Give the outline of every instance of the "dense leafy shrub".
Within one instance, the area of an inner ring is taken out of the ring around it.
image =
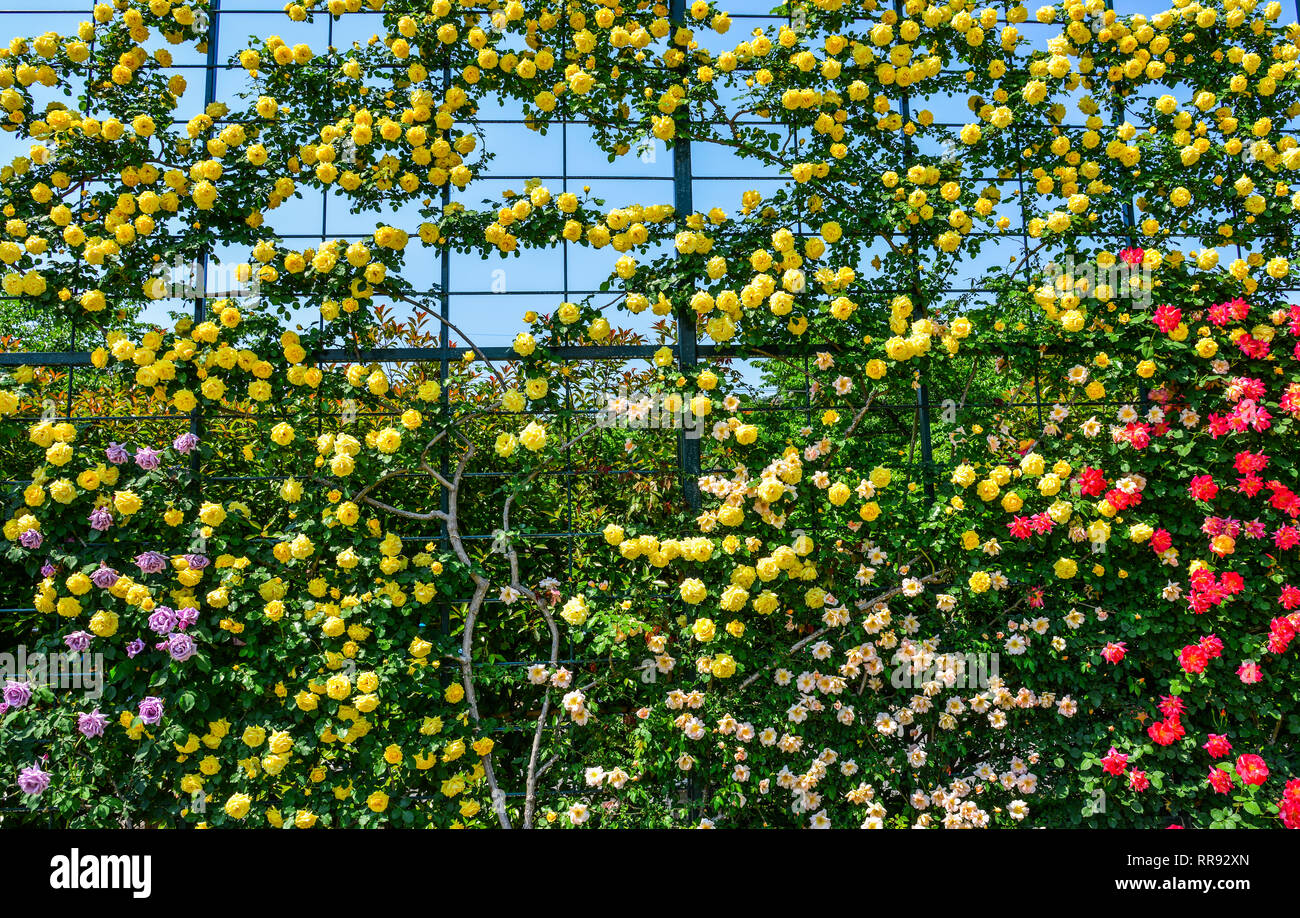
[[[81,650],[102,663],[103,693],[94,703],[39,678],[10,681],[1,718],[5,800],[58,824],[270,825],[1295,825],[1300,516],[1294,434],[1300,414],[1300,307],[1290,305],[1298,29],[1279,26],[1279,3],[1183,3],[1155,16],[1117,16],[1097,0],[1042,6],[824,1],[781,8],[788,21],[712,51],[733,21],[715,5],[372,2],[382,33],[370,44],[324,50],[262,36],[236,57],[248,90],[173,124],[188,90],[166,46],[207,47],[204,3],[123,2],[100,5],[76,35],[16,38],[0,57],[0,107],[30,152],[2,170],[4,290],[11,306],[91,339],[88,369],[14,368],[0,383],[6,493],[3,601],[10,643],[34,652]],[[790,180],[706,213],[677,213],[667,201],[619,208],[535,181],[475,208],[461,202],[490,164],[478,107],[521,105],[536,130],[581,117],[616,159],[645,138],[719,145]],[[612,251],[603,295],[527,314],[508,360],[486,359],[417,279],[431,252],[506,253],[566,246]],[[160,289],[157,265],[216,258],[218,240],[257,297],[208,297],[163,329],[138,318]],[[373,234],[303,248],[271,229],[273,211],[304,189],[322,189],[374,224]],[[680,482],[675,431],[610,428],[593,419],[620,385],[647,398],[615,413],[687,407],[705,423],[700,480]],[[466,356],[447,365],[382,362],[376,348],[456,340]],[[575,347],[639,345],[648,362],[574,364]],[[288,20],[360,15],[361,0],[288,5]],[[726,358],[756,351],[788,412]],[[719,350],[697,365],[673,341],[693,328]],[[937,118],[927,103],[965,102],[963,123]],[[650,337],[626,329],[625,314],[661,316]],[[950,277],[975,270],[979,294],[953,293]]]

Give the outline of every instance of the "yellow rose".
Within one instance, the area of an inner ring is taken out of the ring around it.
[[[117,510],[124,515],[130,515],[136,513],[140,508],[142,503],[139,497],[133,491],[117,491],[114,496],[114,505]]]
[[[682,599],[686,602],[693,605],[701,602],[707,595],[707,591],[703,583],[699,580],[695,578],[688,578],[682,582],[679,588],[679,592]]]
[[[408,650],[412,657],[419,658],[427,657],[432,650],[433,646],[430,642],[424,640],[418,637],[414,637],[409,645]]]
[[[119,619],[116,613],[106,610],[100,610],[93,615],[89,624],[90,630],[95,634],[101,637],[109,637],[116,633]]]
[[[326,681],[326,692],[331,699],[340,701],[347,698],[351,692],[351,684],[347,676],[342,674],[337,674]]]
[[[344,526],[353,526],[359,521],[359,507],[350,501],[346,501],[338,506],[335,516]]]
[[[293,427],[284,422],[280,422],[273,427],[271,431],[271,439],[277,444],[281,446],[286,446],[293,441],[295,435]]]
[[[208,526],[217,527],[226,519],[226,512],[220,503],[204,502],[199,511],[199,517],[202,522]]]
[[[547,442],[547,432],[546,427],[535,422],[530,422],[519,435],[519,442],[527,449],[534,452],[539,451],[545,447]]]
[[[588,617],[589,609],[584,595],[580,594],[568,600],[562,608],[561,617],[570,624],[576,627],[584,624]]]
[[[711,671],[714,676],[721,679],[730,678],[736,671],[736,662],[733,657],[727,654],[721,654],[713,659],[712,664]]]
[[[246,793],[235,793],[230,796],[224,806],[225,813],[232,818],[238,820],[244,819],[247,815],[249,811],[251,803],[251,798]]]
[[[1045,462],[1042,456],[1032,452],[1025,455],[1020,462],[1020,468],[1023,474],[1032,477],[1037,477],[1043,474],[1045,469]]]

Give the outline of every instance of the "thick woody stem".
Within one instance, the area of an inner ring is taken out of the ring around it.
[[[472,441],[466,441],[467,448],[459,460],[448,494],[448,510],[444,517],[449,541],[456,555],[470,571],[476,590],[466,609],[463,629],[460,665],[467,706],[476,727],[481,726],[482,717],[478,706],[473,656],[473,639],[478,616],[490,587],[490,581],[480,573],[474,571],[460,533],[458,511],[459,490],[466,467],[476,451]],[[490,753],[481,759],[491,795],[494,810],[502,827],[508,829],[512,827],[504,801],[504,794],[499,785]]]
[[[537,796],[537,786],[541,776],[554,764],[554,758],[540,769],[538,764],[542,740],[550,711],[552,689],[548,687],[543,698],[542,707],[538,716],[530,751],[529,763],[526,774],[524,828],[532,828],[535,823]],[[550,668],[554,670],[558,665],[560,633],[549,607],[531,588],[521,582],[517,551],[513,545],[508,545],[506,552],[510,565],[510,586],[535,604],[543,616],[551,636]],[[508,496],[503,507],[502,530],[508,533],[511,508],[518,493],[518,489]],[[561,452],[575,444],[598,428],[600,424],[591,424],[561,447]],[[530,484],[542,471],[539,467],[523,480],[522,485]]]
[[[523,827],[529,829],[534,827],[537,801],[538,762],[543,734],[550,713],[551,689],[548,685],[545,691],[533,736],[526,776]],[[553,671],[558,665],[560,634],[548,604],[529,587],[521,582],[518,552],[512,544],[507,544],[506,553],[510,567],[510,586],[534,603],[543,616],[551,636],[550,667]],[[511,506],[515,497],[514,492],[508,496],[503,509],[502,530],[508,533]]]
[[[464,544],[459,518],[459,495],[466,469],[476,452],[475,444],[458,430],[447,427],[431,438],[422,451],[419,462],[422,471],[436,480],[447,492],[447,509],[424,512],[407,511],[375,499],[370,493],[386,481],[409,473],[391,470],[360,489],[351,499],[404,518],[420,521],[440,520],[444,523],[453,553],[470,572],[476,590],[466,609],[459,662],[468,710],[476,726],[482,722],[475,684],[473,642],[477,623],[491,586],[489,578],[475,570]],[[530,829],[535,824],[538,781],[557,760],[555,756],[539,767],[542,740],[551,709],[551,690],[548,686],[533,736],[526,778],[523,826]],[[509,544],[505,550],[510,566],[510,586],[536,605],[547,625],[551,638],[549,661],[552,670],[559,666],[560,632],[547,603],[521,580],[517,550]],[[432,466],[427,458],[430,450],[450,433],[466,446],[450,479]],[[493,808],[502,828],[513,828],[489,752],[482,760],[492,799]],[[545,470],[540,466],[523,479],[507,498],[503,510],[503,531],[508,532],[511,508],[520,489],[535,480]],[[601,427],[594,422],[558,448],[561,453]],[[466,335],[444,317],[434,317],[464,338],[472,350],[473,345]],[[505,376],[487,359],[482,359],[504,387]],[[421,305],[399,294],[392,295],[415,306]]]
[[[552,689],[548,687],[545,693],[532,740],[526,778],[525,795],[524,828],[534,828],[537,799],[537,785],[541,774],[538,770],[538,763],[542,739],[550,712]],[[544,618],[551,635],[550,663],[552,671],[557,667],[560,642],[560,633],[555,621],[546,604],[529,589],[528,592]],[[518,565],[512,560],[512,569]],[[513,578],[517,583],[517,575]]]

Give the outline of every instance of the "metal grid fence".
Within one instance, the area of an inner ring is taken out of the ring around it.
[[[736,171],[700,172],[689,142],[679,141],[672,147],[671,168],[660,174],[636,174],[617,167],[601,172],[586,159],[591,139],[582,118],[561,117],[558,126],[558,154],[559,169],[522,174],[488,172],[481,177],[485,182],[517,182],[538,177],[568,192],[583,183],[631,183],[640,197],[665,199],[669,190],[678,222],[694,212],[698,189],[783,180],[739,163]],[[485,289],[481,281],[483,266],[464,263],[446,246],[428,267],[431,282],[426,292],[443,320],[458,321],[457,305],[473,307],[488,298],[511,303],[519,298],[546,302],[596,295],[599,276],[580,263],[569,241],[560,241],[559,284],[509,292]],[[232,37],[237,26],[251,24],[264,35],[267,23],[283,31],[286,21],[278,0],[211,0],[206,59],[175,62],[174,70],[202,74],[204,106],[222,99],[231,73],[240,69],[228,59],[238,47]],[[747,404],[745,411],[810,414],[808,354],[779,343],[752,347],[703,343],[699,338],[693,310],[686,308],[675,313],[675,339],[666,343],[683,373],[708,362],[789,357],[803,366],[805,387],[765,403]],[[198,435],[205,430],[205,417],[197,407],[188,419],[169,415],[86,415],[75,412],[78,371],[91,366],[91,353],[79,345],[83,332],[74,321],[69,323],[67,348],[56,351],[12,351],[0,353],[0,367],[48,367],[67,372],[66,420],[84,424],[168,421],[185,424]],[[362,349],[326,348],[312,355],[318,366],[353,362],[436,364],[445,394],[451,369],[465,354],[441,329],[433,346]],[[925,499],[934,500],[935,477],[932,418],[936,405],[923,378],[913,401],[875,406],[892,413],[902,434],[912,425],[918,453],[912,470],[924,483]],[[599,537],[600,532],[575,529],[573,480],[609,472],[568,465],[546,474],[564,482],[567,507],[557,531],[531,533],[528,538],[563,543],[564,569],[573,572],[575,542]],[[651,359],[661,345],[645,343],[607,346],[559,346],[550,351],[564,368],[593,361],[625,362]],[[302,242],[363,238],[364,234],[348,230],[347,215],[332,212],[330,196],[322,193],[314,229],[303,216],[294,232],[278,231],[278,237]],[[697,480],[707,470],[698,442],[681,432],[672,469],[686,507],[699,509],[700,497]],[[0,29],[16,35],[15,26],[90,14],[94,2],[77,9],[72,3],[58,10],[18,4],[0,10]],[[1023,254],[1016,270],[1031,280],[1030,236],[1027,229],[1025,168],[1017,164],[1011,183],[1019,192],[1018,228],[997,237],[1018,242]],[[747,25],[779,24],[790,17],[759,11],[768,4],[756,1],[756,10],[735,13],[731,18]],[[490,117],[475,122],[508,136],[526,123],[522,117]],[[517,356],[509,345],[475,346],[475,353],[493,362],[509,362]],[[1054,403],[1044,400],[1036,372],[1034,397],[1013,406],[1039,416]],[[329,47],[349,36],[337,34],[333,17],[314,27]],[[944,289],[948,295],[980,295],[994,292],[973,282]],[[234,481],[240,476],[210,476],[195,457],[194,480]],[[1133,202],[1124,202],[1125,221],[1134,242],[1137,234]],[[685,0],[670,0],[670,19],[685,22]],[[195,321],[208,318],[208,302],[201,296],[192,302]],[[441,603],[440,631],[448,634],[451,602]],[[916,151],[909,136],[899,171],[906,171]],[[571,645],[561,663],[573,665],[593,662],[578,657]],[[665,468],[614,469],[625,474],[657,474]],[[1006,406],[977,402],[963,403],[972,410],[992,410]],[[446,540],[441,533],[403,537],[411,541]],[[911,119],[910,99],[905,91],[902,98],[903,118]],[[364,10],[351,16],[374,22],[380,14]],[[494,665],[519,668],[535,661],[509,660]],[[897,292],[915,290],[919,282],[915,274]],[[203,252],[201,271],[206,272],[215,250]],[[450,185],[443,185],[442,205],[454,200]],[[451,70],[446,65],[441,73],[444,88],[451,86]],[[516,311],[497,307],[504,324]],[[492,539],[490,534],[469,534],[467,540]],[[30,610],[0,608],[0,615]],[[893,0],[894,9],[901,13],[903,0]],[[796,235],[808,235],[807,227],[799,226]],[[909,241],[909,233],[896,234],[901,241]]]
[[[662,174],[631,173],[619,165],[601,172],[585,159],[591,145],[582,118],[563,116],[558,121],[559,169],[526,174],[485,172],[480,178],[486,182],[515,182],[534,178],[559,182],[561,191],[569,191],[582,182],[631,183],[642,198],[664,197],[671,184],[671,198],[679,223],[695,210],[696,190],[706,185],[783,181],[736,160],[737,170],[716,172],[693,168],[691,142],[679,141],[672,147],[671,168]],[[485,290],[480,282],[483,268],[461,260],[446,246],[429,267],[432,282],[426,292],[442,319],[460,322],[457,304],[476,306],[486,296],[498,301],[570,299],[597,294],[594,274],[577,264],[573,244],[560,240],[560,284],[515,291]],[[290,35],[279,0],[210,0],[206,57],[173,62],[172,70],[202,74],[204,107],[234,90],[227,83],[241,68],[230,60],[241,46],[234,29],[251,24],[259,35],[271,28]],[[700,342],[693,311],[687,307],[675,313],[675,339],[666,343],[683,373],[707,362],[790,357],[803,365],[805,386],[767,401],[745,406],[747,411],[809,413],[807,354],[782,343],[749,347]],[[67,372],[66,408],[62,418],[83,423],[175,421],[175,416],[118,415],[103,417],[75,413],[78,369],[91,367],[91,353],[80,347],[76,319],[68,323],[68,346],[58,351],[17,350],[0,353],[0,367],[50,367]],[[357,349],[325,348],[312,355],[318,366],[354,362],[435,364],[445,393],[451,366],[460,362],[466,351],[440,331],[434,346]],[[914,424],[920,459],[913,470],[924,482],[927,499],[934,497],[934,472],[931,392],[922,378],[913,402],[875,405],[893,416],[901,431]],[[309,229],[305,211],[316,204],[304,201],[304,215],[295,218],[295,231],[277,231],[279,238],[303,242],[359,239],[366,235],[347,228],[347,215],[331,210],[330,195],[320,194],[317,229]],[[552,347],[554,359],[566,368],[586,362],[650,360],[660,346],[649,344]],[[96,3],[45,9],[18,3],[0,11],[0,25],[43,27],[90,15]],[[698,479],[703,469],[699,441],[681,433],[673,470],[687,506],[699,508]],[[1032,281],[1024,166],[1017,164],[1012,182],[1018,193],[1018,227],[997,237],[1017,242],[1023,254],[1015,271]],[[758,26],[792,22],[790,14],[773,13],[765,0],[740,0],[744,10],[731,15],[735,21]],[[329,47],[353,37],[327,15],[310,27]],[[533,534],[534,538],[559,539],[566,544],[567,569],[572,571],[572,541],[598,536],[568,527],[557,532]],[[517,357],[509,345],[475,346],[475,353],[493,362],[508,362]],[[523,127],[525,120],[519,116],[479,118],[475,123],[509,130]],[[192,471],[196,481],[254,481],[254,476],[214,476],[204,471],[196,455]],[[546,474],[566,481],[602,472],[567,465]],[[981,295],[994,292],[973,282],[943,288],[944,295]],[[357,35],[370,31],[384,14],[365,8],[344,18],[358,18],[363,24]],[[1015,406],[1042,415],[1045,403],[1036,372],[1034,398]],[[670,0],[670,18],[676,23],[686,22],[685,0]],[[910,135],[904,145],[900,171],[906,171],[917,152]],[[191,305],[195,321],[207,319],[208,300],[198,296]],[[187,422],[193,432],[202,433],[205,422],[201,408],[195,408]],[[896,292],[907,293],[918,289],[918,269],[914,264],[912,277],[900,283]],[[1126,200],[1124,222],[1136,242],[1134,207]],[[904,119],[912,117],[908,91],[900,99]],[[213,249],[202,252],[200,276],[206,275]],[[972,411],[1002,407],[991,403],[963,402]],[[627,468],[618,473],[654,474],[663,468]],[[568,521],[574,518],[571,486],[566,485]],[[454,200],[450,185],[443,185],[442,205]],[[452,84],[448,64],[441,73],[444,89]],[[512,313],[498,306],[492,311],[508,322]],[[441,534],[408,537],[413,540],[442,539]],[[898,240],[916,242],[910,233],[898,232]],[[902,15],[903,0],[893,0],[893,9]],[[796,129],[786,124],[789,138],[798,141]],[[468,535],[468,539],[491,539],[492,535]],[[808,228],[800,225],[795,235],[808,235]]]

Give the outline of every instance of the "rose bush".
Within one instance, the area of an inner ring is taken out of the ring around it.
[[[29,150],[2,170],[4,295],[93,340],[83,368],[17,367],[0,380],[5,496],[4,602],[11,645],[80,654],[105,683],[94,701],[21,673],[7,683],[1,720],[7,804],[70,825],[999,825],[1297,825],[1295,634],[1300,625],[1300,507],[1292,433],[1300,414],[1300,308],[1290,304],[1299,35],[1274,2],[1179,3],[1156,16],[1118,16],[1098,0],[1043,6],[822,1],[791,5],[733,45],[730,15],[715,5],[510,2],[472,10],[446,1],[289,3],[283,34],[256,38],[232,60],[244,91],[197,109],[166,45],[208,50],[205,3],[101,3],[76,35],[15,38],[0,56],[0,107]],[[662,200],[619,207],[535,180],[471,207],[490,174],[485,105],[519,106],[537,132],[581,118],[614,161],[647,138],[721,147],[786,181],[689,214]],[[506,356],[477,349],[419,277],[428,254],[499,256],[563,247],[609,250],[600,294],[528,312]],[[204,297],[164,328],[139,317],[168,293],[156,267],[236,251],[232,274],[258,295]],[[374,230],[309,246],[275,226],[277,209],[308,190],[335,198]],[[702,421],[702,475],[683,482],[675,432],[605,425],[661,411]],[[377,37],[344,49],[291,42],[295,22],[366,16]],[[450,346],[465,359],[408,365],[383,360],[385,345]],[[637,345],[646,367],[581,361],[584,347]],[[760,357],[763,377],[798,407],[766,396],[732,359]],[[699,363],[674,342],[692,332],[715,348]],[[639,335],[626,318],[648,312],[660,321]]]

